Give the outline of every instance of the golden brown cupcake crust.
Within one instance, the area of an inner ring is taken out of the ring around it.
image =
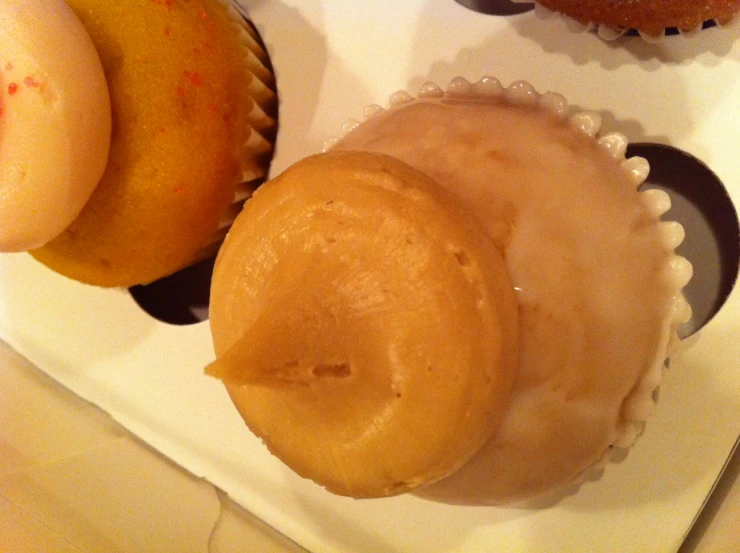
[[[740,0],[537,0],[541,5],[551,10],[560,12],[583,23],[594,22],[617,28],[634,28],[649,34],[659,34],[666,28],[673,27],[686,31],[694,29],[706,21],[715,20],[721,24],[729,22],[740,10]]]

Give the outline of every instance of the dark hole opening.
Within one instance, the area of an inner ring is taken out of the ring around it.
[[[682,330],[682,334],[688,335],[698,330],[709,322],[723,305],[736,283],[740,266],[740,230],[736,210],[723,183],[704,163],[688,153],[670,146],[646,143],[629,145],[627,156],[644,156],[650,163],[650,175],[643,188],[660,188],[668,193],[672,201],[672,207],[665,218],[680,222],[686,230],[686,240],[676,249],[677,253],[687,258],[694,265],[694,275],[684,292],[693,310],[692,320]]]
[[[193,324],[208,319],[208,311],[211,280],[215,257],[213,257],[186,268],[170,276],[158,280],[150,284],[134,286],[129,289],[130,294],[140,307],[150,315],[159,320],[170,324],[183,325]]]
[[[492,15],[506,16],[519,14],[534,10],[534,4],[530,3],[516,3],[509,0],[456,0],[456,2],[465,7],[474,11],[485,14]]]

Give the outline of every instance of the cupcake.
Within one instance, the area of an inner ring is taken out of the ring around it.
[[[704,0],[700,2],[693,0],[637,0],[606,2],[602,0],[537,0],[539,15],[546,17],[554,12],[562,14],[567,17],[573,30],[589,30],[596,27],[600,36],[608,40],[614,39],[630,31],[635,31],[648,41],[658,40],[666,33],[692,34],[715,24],[722,26],[728,25],[736,19],[740,8],[740,0]],[[517,2],[529,2],[532,0],[513,0]]]
[[[67,3],[94,45],[107,82],[112,126],[108,156],[101,177],[74,220],[55,235],[30,245],[30,254],[46,266],[70,278],[100,286],[127,286],[151,282],[214,254],[235,214],[266,172],[275,132],[276,95],[269,61],[253,28],[230,5],[221,0],[173,0],[150,2],[71,0]],[[40,91],[53,89],[54,75],[40,72],[35,77]],[[34,218],[37,210],[35,200],[14,215],[16,219]],[[4,102],[6,110],[22,109],[14,104],[20,93]],[[59,43],[48,39],[44,50],[59,51]],[[77,63],[77,50],[70,48],[67,64]],[[30,5],[50,4],[38,0],[23,4],[22,12]],[[50,2],[62,11],[63,1]],[[25,34],[36,37],[32,27]],[[5,79],[15,78],[9,70]]]
[[[218,256],[214,270],[209,317],[217,358],[207,371],[223,380],[242,417],[272,452],[302,476],[313,479],[337,494],[364,497],[395,495],[449,475],[478,450],[499,424],[514,380],[518,354],[518,316],[515,295],[500,255],[479,223],[429,177],[388,156],[364,152],[337,152],[306,158],[260,188],[238,216]]]
[[[490,435],[480,447],[457,447],[458,460],[433,471],[419,461],[429,454],[427,434],[456,435],[463,419],[437,417],[436,406],[449,400],[443,387],[427,396],[405,388],[405,383],[432,380],[437,373],[424,347],[448,351],[448,340],[467,351],[481,340],[481,329],[445,318],[472,301],[428,267],[429,284],[419,285],[406,273],[416,258],[397,237],[397,245],[384,251],[357,253],[356,244],[374,242],[395,224],[386,207],[364,197],[361,207],[375,219],[367,227],[341,222],[329,213],[359,213],[359,207],[345,203],[343,185],[353,175],[338,179],[334,191],[312,201],[313,211],[291,212],[282,199],[280,179],[273,184],[273,196],[252,198],[258,218],[245,209],[219,254],[212,286],[211,320],[217,359],[208,372],[222,378],[245,421],[289,467],[332,490],[355,497],[380,496],[414,490],[435,501],[494,505],[538,496],[576,482],[607,463],[614,449],[631,447],[653,408],[667,359],[678,343],[677,327],[691,316],[681,290],[691,276],[691,265],[673,252],[684,236],[680,225],[659,219],[671,203],[661,191],[637,192],[649,169],[644,158],[625,159],[626,137],[615,132],[598,137],[600,118],[595,112],[569,114],[566,100],[556,93],[538,94],[529,83],[517,82],[506,88],[488,76],[473,84],[458,77],[445,91],[433,84],[423,85],[415,99],[404,91],[392,95],[389,109],[370,105],[364,122],[347,122],[345,137],[327,143],[328,155],[373,154],[400,162],[434,182],[441,200],[462,211],[490,249],[499,253],[516,299],[518,317],[501,317],[502,324],[515,325],[517,356],[513,387],[491,404],[496,419],[475,437]],[[361,340],[357,353],[381,351],[395,361],[399,358],[392,341],[380,346],[372,342],[399,328],[414,334],[413,363],[391,366],[391,375],[359,390],[366,368],[344,375],[342,386],[358,386],[358,397],[375,397],[383,408],[366,409],[366,402],[349,400],[315,374],[316,367],[356,365],[332,349],[341,340]],[[407,441],[396,457],[413,457],[418,473],[399,479],[396,486],[363,487],[360,481],[337,487],[353,473],[376,470],[386,453],[341,464],[358,449],[338,422],[364,416],[354,432],[384,444],[384,435],[402,435]],[[397,306],[374,310],[372,301],[387,285],[366,289],[364,275],[374,270],[398,282]],[[451,389],[472,381],[469,374],[498,373],[475,363],[455,350],[461,361],[444,375]],[[412,313],[431,301],[426,286],[444,289],[438,309],[396,325],[391,309]],[[297,233],[285,250],[285,237],[271,239],[270,248],[248,252],[268,224]],[[311,196],[314,189],[333,183],[329,168],[295,183],[292,194]],[[460,221],[427,217],[438,230],[436,247],[452,255],[445,237],[458,236]],[[470,247],[458,262],[460,272],[475,269],[474,283],[488,273],[477,248]],[[353,279],[327,287],[325,281],[335,279],[334,259],[348,264]],[[388,201],[400,212],[414,209],[416,193]],[[343,326],[348,312],[374,318],[363,327]],[[473,299],[478,310],[488,288],[507,302],[505,290],[478,286]],[[369,313],[351,311],[345,302],[357,292]],[[316,329],[297,339],[299,322],[312,318]],[[394,389],[410,404],[421,404],[396,410],[392,398]],[[283,373],[294,371],[313,376],[287,384]],[[304,414],[300,427],[280,417],[291,411]],[[402,417],[407,408],[428,413],[425,420]],[[315,255],[294,259],[287,251],[305,253],[310,245]],[[400,227],[399,233],[415,244],[416,234]],[[376,171],[378,183],[390,182],[387,172]],[[501,332],[482,339],[504,344]],[[268,267],[255,269],[256,260]]]

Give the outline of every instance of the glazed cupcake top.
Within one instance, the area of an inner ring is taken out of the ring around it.
[[[0,251],[22,251],[43,245],[63,231],[79,213],[100,179],[107,162],[111,130],[110,102],[103,69],[92,41],[82,24],[63,0],[8,0],[0,4],[0,120]]]
[[[502,501],[533,495],[569,481],[596,462],[616,443],[627,443],[635,437],[632,421],[643,420],[652,406],[651,394],[659,381],[670,337],[675,331],[674,310],[686,318],[685,304],[679,292],[691,274],[689,263],[671,252],[684,235],[679,224],[659,222],[659,216],[670,204],[661,192],[637,193],[648,171],[645,159],[625,160],[626,138],[616,133],[593,139],[600,126],[596,114],[580,114],[568,121],[565,99],[555,94],[540,95],[527,83],[516,83],[505,90],[494,78],[472,85],[458,78],[446,94],[434,85],[423,87],[417,100],[402,92],[392,97],[390,109],[368,108],[368,119],[335,144],[331,150],[362,150],[383,153],[403,161],[431,177],[454,194],[483,223],[502,252],[518,296],[521,320],[521,356],[518,379],[503,424],[469,465],[428,492],[450,500]]]

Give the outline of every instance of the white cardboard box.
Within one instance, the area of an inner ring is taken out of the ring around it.
[[[609,466],[602,478],[550,508],[453,507],[409,496],[360,501],[336,497],[291,473],[248,432],[219,383],[203,375],[203,368],[213,357],[208,325],[173,326],[156,321],[141,310],[125,290],[105,290],[82,285],[52,273],[24,254],[0,255],[0,337],[58,381],[105,410],[131,431],[190,471],[209,480],[268,523],[312,551],[358,551],[449,552],[676,551],[727,461],[740,432],[740,291],[735,290],[716,318],[702,330],[700,340],[674,360],[662,387],[659,407],[643,436],[624,461]],[[458,74],[474,80],[488,73],[506,84],[525,78],[541,91],[558,90],[577,108],[604,110],[604,131],[620,130],[633,142],[658,142],[682,148],[704,160],[725,184],[735,205],[740,205],[740,157],[738,150],[740,107],[740,31],[709,29],[691,40],[675,37],[653,46],[635,38],[607,44],[592,34],[571,34],[560,21],[540,21],[531,13],[508,17],[479,15],[449,0],[377,0],[373,3],[332,0],[252,0],[243,2],[262,35],[275,66],[281,101],[281,120],[273,176],[298,159],[319,151],[324,140],[339,133],[343,120],[361,117],[363,105],[386,104],[389,94],[403,88],[412,91],[428,79],[444,84]]]

